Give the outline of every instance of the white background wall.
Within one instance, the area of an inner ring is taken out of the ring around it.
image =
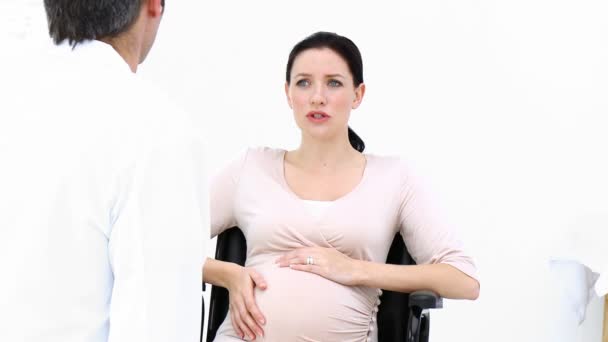
[[[543,341],[550,326],[556,305],[552,300],[547,271],[548,256],[558,254],[560,237],[588,217],[606,217],[608,185],[607,129],[608,99],[608,3],[599,0],[425,1],[327,1],[285,2],[224,1],[206,2],[167,0],[167,9],[157,43],[139,73],[167,90],[179,104],[189,110],[208,139],[210,168],[213,172],[247,146],[258,145],[292,148],[298,145],[299,135],[284,97],[283,88],[286,59],[293,44],[317,30],[333,31],[352,38],[362,50],[367,93],[362,106],[353,115],[351,125],[365,141],[371,153],[402,155],[415,163],[428,179],[478,263],[482,280],[482,294],[477,302],[446,301],[444,310],[433,312],[431,341]],[[39,0],[0,0],[2,35],[39,42],[44,40],[44,19]],[[597,323],[585,329],[598,331],[601,320]]]

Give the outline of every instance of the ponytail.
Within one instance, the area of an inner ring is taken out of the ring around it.
[[[351,146],[358,151],[362,153],[365,149],[365,145],[362,139],[349,127],[348,128],[348,136]]]

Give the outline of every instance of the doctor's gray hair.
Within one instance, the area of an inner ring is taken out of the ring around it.
[[[55,44],[59,44],[66,40],[73,46],[84,41],[110,37],[114,37],[128,30],[137,19],[140,13],[141,7],[145,0],[44,0],[44,4],[48,22],[49,33]],[[164,9],[164,0],[161,1]]]

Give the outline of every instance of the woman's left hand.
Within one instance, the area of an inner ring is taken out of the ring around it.
[[[316,274],[333,281],[348,286],[357,285],[358,279],[357,277],[361,270],[358,264],[360,261],[351,258],[333,248],[311,247],[304,247],[288,252],[275,261],[282,267],[290,267],[295,270],[304,271]],[[307,261],[312,261],[312,264],[307,264]]]

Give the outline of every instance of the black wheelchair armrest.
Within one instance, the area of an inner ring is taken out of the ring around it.
[[[429,291],[417,291],[409,294],[408,306],[409,308],[409,316],[407,325],[406,342],[429,342],[430,324],[430,316],[429,309],[437,309],[443,307],[443,303],[442,298],[438,296],[435,292]]]
[[[426,290],[421,291],[417,291],[410,293],[408,305],[411,309],[413,307],[417,307],[423,310],[426,309],[436,309],[443,308],[443,301],[441,297],[439,297],[437,293]]]
[[[242,266],[245,264],[247,247],[245,236],[237,226],[223,231],[217,238],[215,259],[218,260],[235,263]],[[227,315],[229,306],[229,293],[227,289],[217,286],[211,286],[208,323],[207,330],[207,341],[213,341],[216,335],[217,331]]]

